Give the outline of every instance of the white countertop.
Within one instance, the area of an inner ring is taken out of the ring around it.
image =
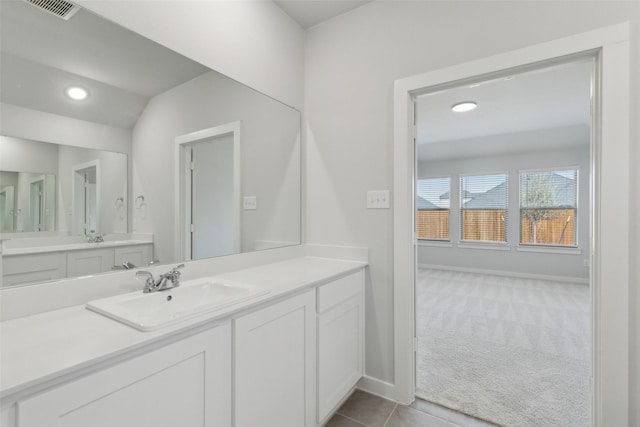
[[[142,240],[116,240],[114,241],[107,241],[96,243],[81,242],[56,244],[39,246],[29,246],[13,248],[4,248],[2,255],[5,256],[32,254],[66,251],[96,249],[137,245],[152,244],[152,241]]]
[[[55,380],[65,375],[91,366],[203,324],[226,321],[233,315],[271,300],[316,286],[365,267],[366,262],[313,257],[306,256],[218,275],[214,277],[255,285],[268,289],[270,293],[248,301],[224,308],[212,314],[205,314],[176,325],[150,332],[142,332],[89,310],[81,305],[0,322],[0,398],[10,396]]]

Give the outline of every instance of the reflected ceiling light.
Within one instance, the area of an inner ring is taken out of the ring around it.
[[[88,97],[88,93],[87,90],[81,87],[77,86],[74,86],[67,88],[66,93],[68,97],[74,100],[78,101],[86,99]]]
[[[457,112],[465,112],[470,111],[476,108],[478,103],[470,101],[464,101],[466,102],[461,102],[453,105],[451,108],[452,111]]]

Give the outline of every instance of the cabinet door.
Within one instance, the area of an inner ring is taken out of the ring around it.
[[[230,399],[231,381],[230,324],[227,323],[118,364],[18,403],[19,427],[40,427],[44,426],[69,427],[146,427],[187,427],[216,426],[227,427],[231,425],[231,404]]]
[[[319,312],[318,321],[318,423],[321,423],[344,398],[363,375],[364,314],[363,291],[363,274],[360,272],[319,288],[319,309],[324,311]]]
[[[110,271],[114,264],[114,252],[113,248],[105,248],[101,249],[93,249],[82,251],[73,251],[67,253],[67,277],[72,277],[84,275],[88,275],[108,271]]]
[[[51,253],[2,256],[2,282],[4,286],[59,279],[66,277],[66,254],[63,252],[51,252]]]
[[[315,297],[314,290],[294,297],[239,318],[235,322],[235,427],[297,427],[314,425],[315,401]]]
[[[153,259],[153,245],[150,244],[146,245],[140,245],[130,246],[116,247],[114,251],[114,262],[116,266],[120,266],[125,262],[132,263],[138,267],[146,267]]]

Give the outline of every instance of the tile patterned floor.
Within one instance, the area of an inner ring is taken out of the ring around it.
[[[409,406],[404,406],[360,390],[356,389],[324,427],[496,427],[495,425],[485,422],[428,402],[418,399]]]

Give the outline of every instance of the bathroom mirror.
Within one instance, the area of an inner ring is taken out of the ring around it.
[[[76,246],[96,234],[104,235],[105,242],[85,249],[106,248],[111,241],[152,244],[152,252],[136,259],[117,254],[93,270],[70,268],[54,277],[24,271],[24,280],[5,280],[3,285],[31,283],[119,268],[125,260],[142,267],[152,260],[164,264],[193,259],[301,244],[300,195],[300,112],[78,6],[61,17],[21,0],[9,0],[0,2],[0,97],[1,171],[51,174],[42,206],[43,222],[16,220],[19,190],[15,175],[0,175],[0,207],[4,276],[13,256],[28,256],[33,245],[39,254],[61,250],[71,241]],[[202,180],[186,200],[184,180],[190,166],[178,160],[189,144],[179,144],[186,137],[231,127],[238,130],[230,134],[236,142],[232,156],[218,164],[213,160],[198,163]],[[193,228],[186,204],[192,202],[208,229],[226,230],[228,223],[217,223],[210,214],[197,206],[225,206],[233,215],[233,243],[228,250],[213,250],[207,246],[219,243],[220,237],[199,225],[192,240],[184,236]],[[221,197],[205,193],[216,186],[206,184],[213,179],[219,188],[233,188],[233,197]],[[78,86],[86,91],[82,100],[69,98],[67,90]],[[197,241],[197,253],[204,254],[192,257],[184,242],[190,240]],[[3,168],[5,153],[12,153],[17,165]],[[234,162],[227,174],[213,174],[229,163]],[[107,157],[120,158],[118,166],[112,166]],[[38,208],[35,198],[26,210]],[[94,155],[80,154],[82,150],[95,150]]]
[[[41,172],[11,171],[0,169],[0,232],[4,233],[19,232],[30,232],[53,231],[55,227],[55,187],[56,175]]]
[[[34,233],[62,236],[81,236],[98,233],[103,234],[127,233],[127,213],[125,201],[127,197],[127,155],[120,153],[56,144],[0,135],[0,191],[2,195],[0,210],[0,228],[4,239],[20,239],[24,236],[35,237]]]

